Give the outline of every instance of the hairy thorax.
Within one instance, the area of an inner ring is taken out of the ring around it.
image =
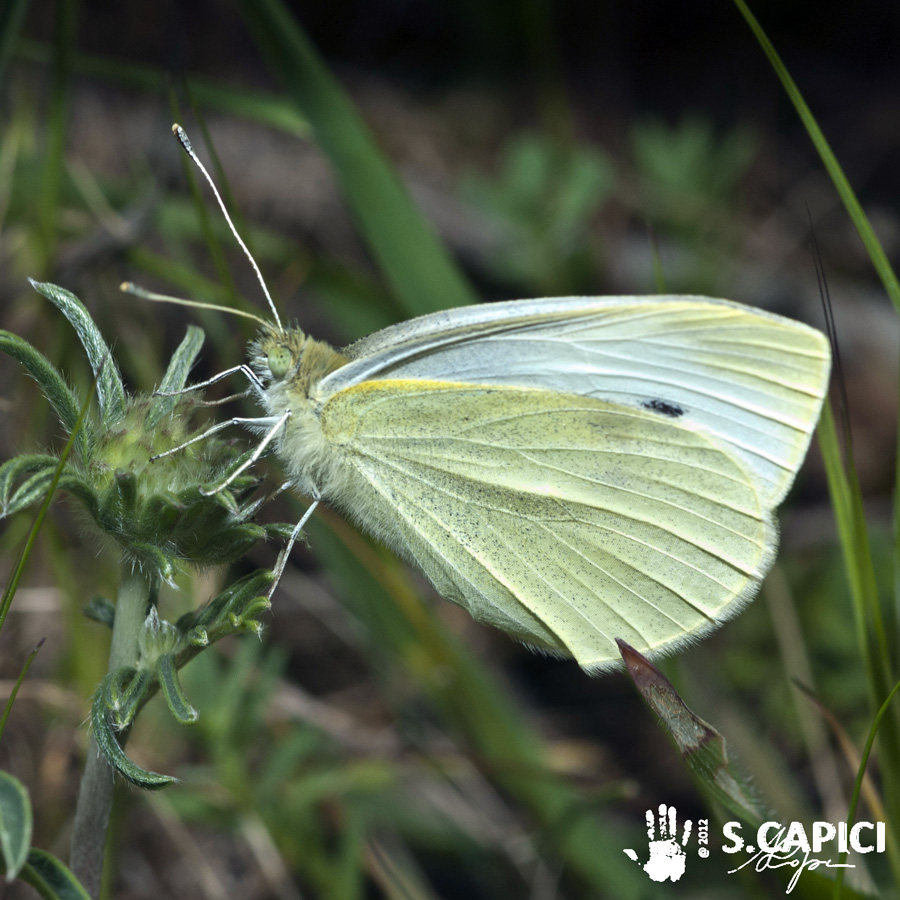
[[[276,439],[276,452],[287,473],[297,488],[307,494],[326,498],[338,491],[342,478],[341,459],[327,443],[321,428],[321,410],[326,398],[320,389],[320,383],[325,376],[346,364],[347,359],[328,344],[308,337],[299,328],[290,328],[283,332],[267,328],[252,347],[252,364],[258,375],[266,383],[265,402],[269,414],[275,419],[290,410],[290,416]]]

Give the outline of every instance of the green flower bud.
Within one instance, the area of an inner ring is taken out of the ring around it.
[[[237,478],[224,491],[202,493],[220,483],[243,458],[239,447],[213,436],[190,444],[204,430],[197,427],[195,414],[202,401],[196,392],[180,393],[203,340],[203,332],[192,325],[169,365],[157,395],[128,395],[111,354],[85,308],[75,296],[53,285],[34,284],[35,288],[57,306],[75,327],[95,372],[99,413],[84,421],[59,485],[80,500],[86,525],[117,544],[124,556],[143,571],[170,581],[181,562],[199,566],[224,564],[242,556],[266,532],[251,521],[257,505],[247,502],[256,482],[250,475]],[[58,461],[51,454],[20,456],[0,466],[0,516],[11,514],[44,495]],[[35,348],[16,336],[0,331],[0,348],[19,360],[41,386],[68,430],[74,429],[81,403],[59,372]]]

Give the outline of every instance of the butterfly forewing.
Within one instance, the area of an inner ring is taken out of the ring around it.
[[[766,506],[777,506],[789,487],[804,456],[824,397],[831,358],[823,334],[796,322],[725,301],[688,297],[612,297],[608,298],[558,298],[494,304],[448,310],[388,328],[347,349],[352,362],[327,378],[322,386],[328,394],[371,379],[431,379],[478,384],[535,387],[599,399],[677,419],[683,427],[712,434],[741,459]]]
[[[334,500],[403,555],[418,564],[443,595],[466,606],[475,618],[498,626],[535,645],[575,656],[585,668],[600,668],[618,658],[616,636],[644,650],[660,649],[697,636],[737,611],[754,592],[771,561],[775,535],[770,516],[745,465],[707,436],[657,413],[555,391],[402,380],[365,382],[332,395],[321,412],[323,433],[349,475],[344,495]]]

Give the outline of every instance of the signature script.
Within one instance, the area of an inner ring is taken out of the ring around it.
[[[728,870],[728,874],[733,874],[748,866],[753,865],[756,872],[787,867],[791,867],[796,870],[788,883],[785,894],[791,893],[803,871],[812,871],[820,867],[831,868],[855,868],[855,864],[847,863],[834,863],[829,860],[812,857],[810,851],[797,846],[792,852],[782,854],[772,850],[759,849],[756,854],[734,869]]]

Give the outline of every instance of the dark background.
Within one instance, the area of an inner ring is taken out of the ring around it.
[[[817,238],[841,336],[859,468],[876,533],[887,535],[894,470],[897,321],[796,113],[735,5],[724,2],[396,2],[294,3],[294,13],[360,110],[425,214],[483,297],[491,299],[555,292],[616,293],[653,291],[651,247],[657,241],[676,290],[716,293],[822,324],[810,234]],[[447,779],[448,758],[492,784],[493,775],[456,725],[418,693],[414,672],[371,654],[316,555],[315,534],[308,554],[296,554],[305,600],[277,609],[263,647],[283,660],[275,710],[262,718],[277,733],[286,729],[285,692],[316,702],[293,724],[335,741],[321,750],[337,786],[297,823],[266,824],[304,896],[330,895],[302,860],[326,858],[341,841],[347,820],[365,821],[369,838],[387,831],[415,857],[438,896],[527,896],[550,870],[551,896],[593,896],[549,849],[541,864],[514,866],[503,852],[503,836],[526,834],[540,850],[547,822],[536,822],[507,789],[490,788],[479,811],[491,828],[416,839],[416,829],[402,824],[406,790],[427,794]],[[115,64],[102,76],[76,62],[67,88],[65,161],[91,172],[119,212],[156,208],[153,192],[186,199],[180,156],[168,132],[173,112],[163,84],[186,77],[273,97],[282,91],[230,3],[83,3],[77,9],[70,52]],[[96,242],[96,226],[78,198],[61,203],[55,254],[34,252],[35,211],[23,189],[39,190],[52,70],[64,5],[41,4],[28,10],[19,50],[6,69],[1,100],[6,131],[32,121],[0,239],[2,324],[81,374],[77,349],[25,288],[25,276],[55,280],[78,293],[116,345],[129,383],[149,390],[156,365],[148,350],[171,351],[191,313],[180,309],[144,309],[113,291],[124,277],[167,289],[165,274],[141,271],[122,242]],[[588,679],[572,662],[543,660],[421,590],[428,606],[503,686],[546,745],[550,762],[606,820],[621,848],[642,839],[643,810],[665,800],[696,820],[706,809],[672,747],[622,674]],[[281,307],[317,335],[344,344],[397,314],[316,143],[227,110],[227,101],[203,112],[238,205],[246,219],[283,237],[285,254],[263,271],[291,272],[291,259],[317,277],[275,280]],[[875,0],[851,4],[836,2],[755,2],[752,8],[807,100],[894,262],[898,259],[900,7]],[[73,624],[87,594],[113,579],[94,546],[86,550],[70,506],[58,505],[53,541],[72,545],[77,589],[68,584],[53,549],[44,549],[29,595],[0,641],[2,675],[12,678],[28,640],[49,633],[33,693],[24,696],[11,768],[27,781],[37,808],[36,842],[64,853],[91,676],[79,653],[102,657],[95,631]],[[808,810],[821,816],[829,801],[820,795],[791,711],[794,700],[762,598],[749,611],[666,668],[698,712],[723,731],[766,791],[791,782]],[[869,722],[821,463],[814,451],[782,516],[784,567],[823,692],[856,739]],[[504,152],[522,134],[602,155],[616,170],[616,182],[567,239],[558,271],[509,268],[517,231],[467,194],[466,180],[502,181]],[[674,133],[687,121],[701,122],[717,148],[738,128],[752,135],[753,153],[726,189],[695,188],[701,214],[679,220],[680,196],[671,202],[633,151],[636,126],[657,121]],[[116,896],[193,895],[192,879],[178,870],[183,849],[133,791],[123,800]],[[276,896],[234,829],[234,807],[225,813],[200,790],[186,791],[176,809],[216,867],[241,896]],[[253,780],[266,747],[207,732],[193,738],[148,710],[166,737],[153,765],[195,776],[229,739]],[[52,420],[28,421],[41,400],[19,387],[6,389],[4,456],[59,439]],[[373,759],[392,786],[358,803],[341,788]],[[138,226],[128,244],[174,254],[181,239],[157,223]],[[197,377],[238,362],[238,339],[199,365]],[[145,66],[162,76],[159,87],[138,87],[116,63]],[[736,884],[713,876],[711,863],[692,884],[724,897]],[[342,301],[359,281],[382,303],[377,312]],[[370,861],[362,864],[365,896],[387,896]],[[236,253],[230,267],[254,305],[259,294]],[[323,847],[290,841],[303,827],[322,838]],[[205,248],[194,240],[197,269],[213,277]],[[210,690],[200,714],[211,718],[222,701]],[[3,360],[4,384],[21,383],[20,370]],[[46,696],[54,684],[67,692],[62,704]],[[356,740],[342,739],[334,721],[345,723]],[[272,547],[261,550],[253,562],[269,563]],[[241,653],[235,640],[223,650],[228,659]],[[372,736],[389,737],[387,753]],[[285,505],[274,518],[297,515]]]

